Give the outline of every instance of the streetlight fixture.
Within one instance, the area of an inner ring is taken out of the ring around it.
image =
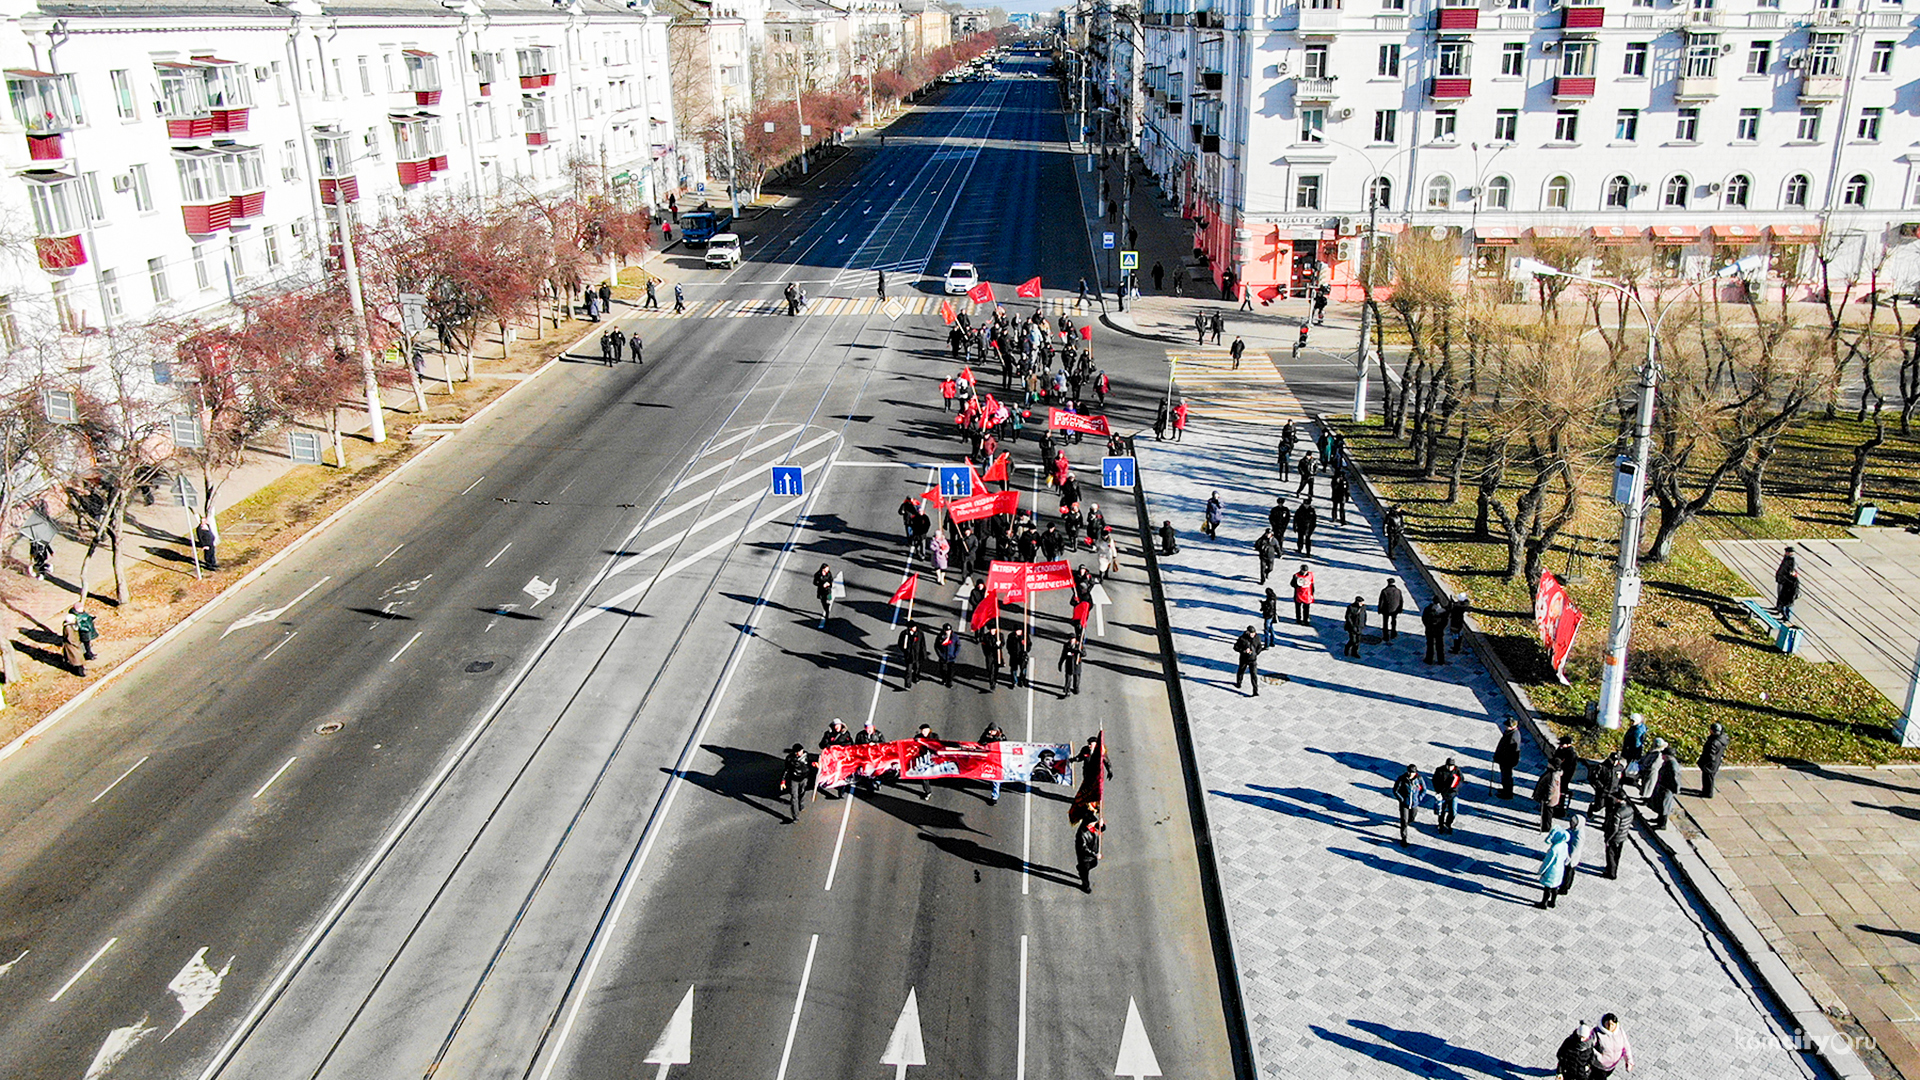
[[[1612,614],[1601,667],[1601,690],[1596,715],[1597,726],[1607,730],[1619,729],[1624,699],[1626,663],[1633,611],[1640,596],[1639,550],[1645,513],[1644,500],[1652,421],[1659,370],[1657,348],[1659,328],[1685,295],[1706,284],[1732,277],[1741,277],[1765,267],[1764,258],[1750,255],[1687,284],[1655,315],[1650,314],[1635,292],[1618,283],[1569,272],[1525,256],[1514,260],[1515,269],[1532,277],[1549,276],[1560,277],[1614,290],[1630,301],[1648,327],[1647,352],[1639,373],[1638,398],[1631,461],[1622,458],[1617,462],[1613,498],[1623,506]]]
[[[1378,232],[1379,182],[1387,178],[1384,170],[1413,148],[1408,147],[1389,156],[1384,163],[1376,167],[1371,155],[1353,145],[1322,136],[1322,141],[1343,147],[1355,153],[1367,164],[1369,172],[1365,189],[1368,212],[1368,224],[1362,247],[1361,270],[1364,296],[1359,328],[1353,410],[1352,415],[1355,423],[1363,423],[1367,420],[1368,386],[1368,363],[1372,356],[1368,344],[1369,324],[1373,311],[1373,296],[1374,246]]]

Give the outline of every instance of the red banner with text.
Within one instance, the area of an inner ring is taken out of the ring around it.
[[[988,782],[1024,782],[1071,786],[1074,782],[1071,762],[1072,748],[1067,744],[1004,742],[986,744],[922,739],[828,747],[819,756],[815,784],[821,788],[836,788],[849,783],[856,777],[894,777],[907,780],[961,779]]]
[[[1553,669],[1562,682],[1566,683],[1563,668],[1584,615],[1573,605],[1562,584],[1550,573],[1542,573],[1536,592],[1534,611],[1535,621],[1544,646],[1548,650]]]
[[[954,522],[963,522],[985,518],[1000,514],[1013,514],[1018,511],[1020,492],[1011,490],[950,500],[947,507],[948,514]]]
[[[1107,418],[1103,416],[1087,416],[1052,407],[1049,413],[1049,427],[1056,430],[1069,430],[1104,436],[1111,432]]]

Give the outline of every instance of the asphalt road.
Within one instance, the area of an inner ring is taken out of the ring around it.
[[[959,456],[933,389],[949,369],[937,320],[866,317],[644,319],[645,367],[570,360],[521,389],[0,768],[0,1055],[10,1076],[602,1076],[635,1074],[691,987],[691,1060],[672,1076],[885,1075],[880,1060],[911,993],[930,1077],[1113,1075],[1131,1004],[1166,1075],[1229,1075],[1227,1039],[1155,634],[1129,498],[1094,495],[1126,537],[1106,634],[1091,647],[1084,694],[1062,698],[1054,674],[1065,604],[1037,604],[1037,690],[984,692],[971,647],[961,685],[904,690],[887,655],[896,616],[885,600],[908,567],[892,507],[926,485],[928,464]],[[771,298],[787,279],[840,296],[877,266],[907,277],[964,257],[1007,286],[1036,274],[1066,284],[1089,269],[1052,82],[1005,80],[955,86],[799,191],[798,206],[748,222],[750,261],[737,271],[692,274],[689,294]],[[965,739],[996,718],[1013,737],[1076,743],[1104,725],[1115,748],[1106,858],[1091,898],[1077,890],[1063,796],[950,788],[821,802],[787,826],[774,793],[780,749],[815,739],[834,714],[905,736],[920,722]],[[820,630],[807,577],[821,560],[846,569],[851,594]],[[781,460],[808,467],[804,498],[771,496],[766,467]],[[1122,390],[1155,386],[1153,357],[1112,361]],[[919,605],[921,619],[957,618],[952,586]],[[1085,443],[1073,460],[1097,479],[1098,445]]]

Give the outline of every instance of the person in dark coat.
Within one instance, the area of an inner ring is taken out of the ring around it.
[[[1391,642],[1397,638],[1397,619],[1404,609],[1405,603],[1404,595],[1393,578],[1388,578],[1385,586],[1379,595],[1377,608],[1382,620],[1383,642]]]
[[[1451,653],[1460,653],[1464,641],[1466,628],[1466,618],[1472,607],[1470,595],[1463,590],[1455,596],[1448,608],[1448,627],[1452,638],[1450,648]]]
[[[1002,664],[1002,645],[1000,631],[990,623],[980,631],[978,636],[983,655],[983,662],[986,669],[987,691],[992,692],[997,686]]]
[[[1713,723],[1708,737],[1703,745],[1697,764],[1701,772],[1701,798],[1713,798],[1716,776],[1721,767],[1730,741],[1722,723]]]
[[[633,363],[640,365],[644,364],[642,339],[636,330],[628,339],[630,358]]]
[[[906,686],[911,689],[920,679],[927,652],[927,645],[925,632],[916,621],[909,621],[899,640],[899,644],[905,658],[904,665]]]
[[[1017,627],[1009,631],[1006,640],[1006,646],[1009,659],[1009,671],[1010,685],[1016,687],[1029,685],[1030,644],[1026,634],[1022,629]]]
[[[1680,785],[1678,763],[1672,747],[1663,746],[1655,763],[1655,779],[1653,789],[1649,797],[1649,803],[1656,816],[1651,826],[1655,830],[1664,829],[1676,804]]]
[[[1426,639],[1426,649],[1424,662],[1428,664],[1447,664],[1444,636],[1447,624],[1447,609],[1440,599],[1436,598],[1423,609],[1421,616]]]
[[[1776,586],[1776,611],[1782,621],[1788,623],[1793,621],[1792,608],[1800,589],[1800,583],[1797,571],[1797,558],[1794,546],[1788,545],[1774,575]]]
[[[1288,421],[1284,427],[1276,448],[1276,461],[1279,481],[1284,482],[1288,479],[1291,462],[1291,453],[1297,437],[1297,432],[1292,422]]]
[[[989,745],[1005,741],[1006,737],[1004,730],[995,722],[990,721],[977,741],[983,745]],[[988,801],[990,805],[997,804],[1001,791],[1002,781],[992,781],[990,795]]]
[[[1084,657],[1084,643],[1079,633],[1067,636],[1055,668],[1063,673],[1062,697],[1080,694],[1082,664]]]
[[[1457,798],[1465,776],[1457,765],[1454,757],[1449,756],[1443,765],[1435,770],[1432,789],[1437,801],[1437,827],[1442,834],[1450,834],[1454,831],[1453,826],[1457,816]]]
[[[1314,494],[1317,465],[1311,453],[1306,453],[1301,456],[1298,464],[1300,476],[1295,496],[1303,496],[1310,502]]]
[[[1331,521],[1335,524],[1346,525],[1346,507],[1350,497],[1350,485],[1344,470],[1337,469],[1333,472],[1330,482]]]
[[[1263,531],[1253,544],[1258,561],[1259,569],[1259,584],[1265,585],[1273,569],[1275,562],[1280,555],[1280,546],[1271,529]]]
[[[812,762],[803,745],[796,743],[791,746],[784,761],[780,788],[787,796],[789,807],[789,823],[796,823],[804,805],[804,793],[812,773]]]
[[[1617,879],[1623,850],[1626,842],[1629,819],[1628,805],[1623,792],[1617,791],[1606,796],[1602,804],[1603,814],[1603,834],[1605,850],[1605,876],[1609,879]]]
[[[829,564],[823,563],[813,576],[813,582],[816,592],[816,597],[822,608],[822,616],[819,626],[824,629],[830,617],[831,611],[834,576]]]
[[[1575,777],[1580,759],[1571,736],[1562,736],[1550,757],[1549,766],[1560,773],[1559,796],[1555,806],[1556,816],[1566,817]]]
[[[1588,770],[1589,783],[1593,791],[1593,806],[1598,809],[1607,795],[1620,790],[1624,772],[1624,764],[1617,750],[1600,761],[1589,765]]]
[[[1556,1053],[1556,1080],[1590,1080],[1592,1055],[1590,1046],[1591,1030],[1583,1021],[1578,1023],[1573,1031],[1561,1043]]]
[[[1550,766],[1541,773],[1532,792],[1539,809],[1540,819],[1539,830],[1544,833],[1552,829],[1555,809],[1560,799],[1560,785],[1563,775],[1556,769]]]
[[[206,571],[214,572],[219,570],[217,551],[219,537],[213,516],[209,515],[201,518],[194,530],[194,541]]]
[[[1409,846],[1409,832],[1416,820],[1419,803],[1426,793],[1425,783],[1417,766],[1409,762],[1405,772],[1398,777],[1392,786],[1398,810],[1399,834],[1399,844],[1403,847]]]
[[[1262,643],[1253,626],[1249,625],[1236,640],[1233,647],[1238,659],[1235,685],[1236,689],[1242,688],[1242,679],[1251,674],[1253,684],[1251,693],[1253,697],[1259,695],[1259,685],[1258,656],[1262,649]]]
[[[935,647],[940,670],[940,675],[944,686],[950,687],[954,684],[955,670],[959,653],[959,640],[950,623],[943,625]]]
[[[1163,521],[1160,531],[1160,555],[1168,556],[1178,553],[1178,548],[1175,531],[1170,521]]]
[[[1216,538],[1218,528],[1222,520],[1223,512],[1223,505],[1216,491],[1212,493],[1206,502],[1203,513],[1202,533],[1209,538]]]
[[[1509,801],[1514,795],[1514,770],[1522,757],[1522,745],[1518,720],[1509,718],[1506,722],[1493,754],[1493,762],[1500,769],[1501,785],[1496,797]]]
[[[1084,893],[1091,893],[1091,873],[1099,864],[1101,857],[1101,834],[1104,830],[1104,822],[1097,818],[1081,821],[1075,836],[1076,865],[1081,879],[1081,887]]]
[[[1286,502],[1284,497],[1277,497],[1275,506],[1269,510],[1269,523],[1277,543],[1284,545],[1286,533],[1291,526],[1293,515]]]
[[[1309,499],[1294,513],[1293,526],[1295,532],[1297,553],[1304,555],[1312,555],[1312,535],[1317,526],[1317,513]]]
[[[820,740],[818,746],[823,751],[832,746],[849,746],[854,745],[854,738],[841,719],[836,718],[829,723]]]
[[[1357,596],[1345,611],[1344,624],[1347,634],[1347,640],[1344,647],[1344,656],[1357,658],[1360,656],[1360,645],[1367,621],[1367,614],[1363,597]]]
[[[1264,625],[1264,645],[1271,648],[1276,642],[1274,631],[1274,626],[1280,616],[1279,597],[1272,588],[1268,586],[1261,601],[1260,612]]]

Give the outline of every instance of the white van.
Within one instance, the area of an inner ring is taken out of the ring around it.
[[[740,237],[733,233],[720,233],[711,238],[706,248],[704,259],[706,265],[710,267],[725,267],[730,268],[738,266],[742,258]]]

